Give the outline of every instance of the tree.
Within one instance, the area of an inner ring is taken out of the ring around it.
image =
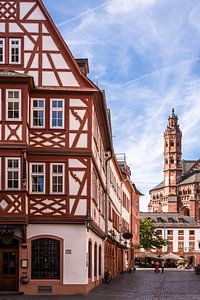
[[[166,246],[168,242],[168,241],[164,239],[157,233],[155,225],[153,224],[151,219],[147,217],[143,220],[141,220],[140,225],[140,247],[144,248],[145,250],[150,249],[162,248],[162,246]]]

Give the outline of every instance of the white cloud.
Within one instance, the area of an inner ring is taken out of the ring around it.
[[[87,1],[87,9],[62,24],[62,32],[75,57],[88,57],[90,66],[90,76],[99,87],[106,90],[108,104],[111,109],[114,143],[116,152],[125,152],[132,171],[132,177],[141,191],[147,195],[141,199],[141,210],[147,208],[148,199],[148,190],[163,180],[163,134],[167,124],[167,119],[173,106],[178,116],[183,135],[183,159],[198,158],[199,131],[200,125],[199,111],[200,96],[199,59],[200,47],[199,42],[200,38],[199,19],[200,4],[195,0],[181,2],[181,7],[179,0],[168,1],[144,0],[109,0],[100,4],[93,1],[93,9],[89,10]],[[70,3],[70,0],[62,0],[66,2]]]
[[[133,10],[140,8],[141,9],[145,7],[143,6],[148,6],[153,4],[157,1],[155,0],[125,0],[127,1],[121,0],[111,0],[110,2],[109,0],[107,7],[106,5],[106,10],[109,14],[118,15],[129,13]]]

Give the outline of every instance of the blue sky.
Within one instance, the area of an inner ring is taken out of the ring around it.
[[[75,58],[87,57],[89,61],[90,72],[89,77],[102,89],[106,90],[108,106],[111,110],[114,147],[116,153],[126,153],[127,160],[132,172],[132,179],[140,190],[146,195],[141,198],[140,210],[146,211],[149,199],[148,190],[163,180],[163,134],[167,124],[167,120],[173,106],[178,117],[183,136],[183,147],[182,151],[184,159],[199,159],[200,123],[200,0],[110,0],[106,1],[94,0],[43,0],[45,5]]]

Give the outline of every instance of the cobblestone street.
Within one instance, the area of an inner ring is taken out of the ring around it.
[[[200,276],[191,271],[175,271],[167,270],[163,273],[156,273],[152,270],[138,270],[134,272],[121,275],[113,280],[110,284],[103,284],[94,289],[88,296],[83,297],[73,296],[75,297],[65,296],[0,296],[0,300],[72,300],[107,300],[111,299],[120,300],[118,299],[127,300],[133,299],[136,300],[194,300],[200,299]]]

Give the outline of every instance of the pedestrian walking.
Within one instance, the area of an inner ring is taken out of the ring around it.
[[[161,268],[163,274],[164,272],[164,264],[165,266],[164,259],[161,263]]]
[[[157,273],[160,272],[160,265],[158,261],[155,262],[155,267],[154,271]]]

